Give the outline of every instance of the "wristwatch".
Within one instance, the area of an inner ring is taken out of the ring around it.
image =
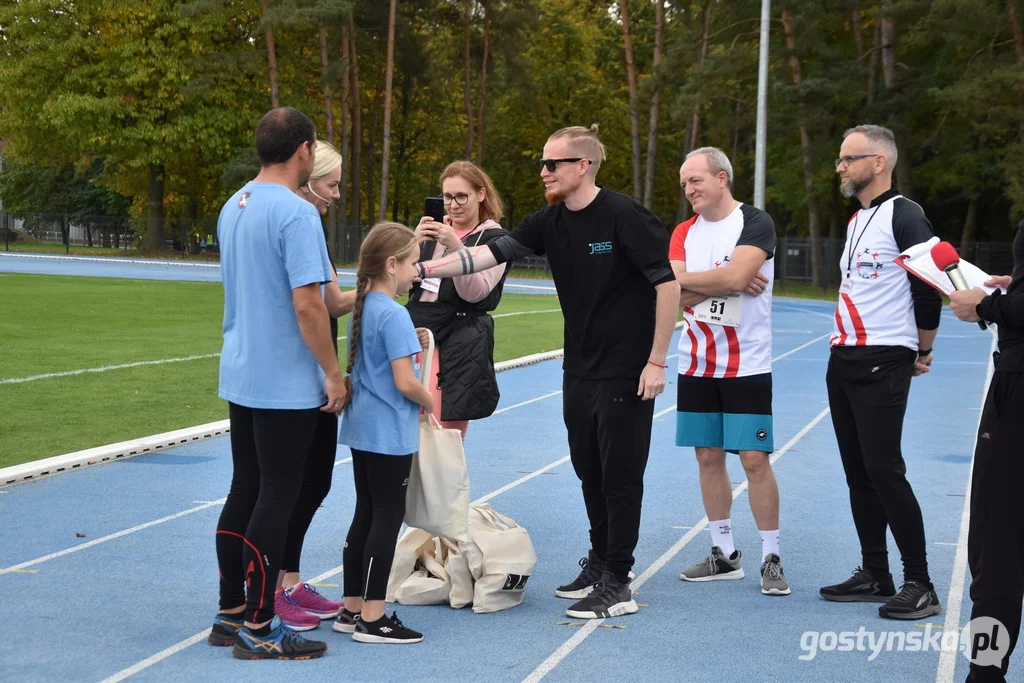
[[[933,352],[933,348],[930,348],[926,350],[918,350],[918,358],[922,358],[929,355]]]

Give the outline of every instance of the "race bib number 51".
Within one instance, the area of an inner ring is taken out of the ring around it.
[[[740,327],[742,312],[742,301],[741,294],[736,293],[718,296],[710,296],[700,303],[693,307],[695,321],[731,327]]]

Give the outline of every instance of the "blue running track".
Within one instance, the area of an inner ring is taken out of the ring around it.
[[[954,584],[955,560],[964,557],[963,506],[992,337],[944,314],[932,373],[914,380],[903,442],[909,475],[925,516],[930,570],[945,611],[925,623],[886,621],[877,616],[877,604],[832,604],[818,597],[818,587],[846,579],[860,560],[843,473],[828,415],[824,379],[832,304],[778,298],[774,309],[776,472],[782,500],[781,555],[794,592],[788,597],[762,596],[757,578],[760,539],[750,513],[743,470],[734,456],[728,462],[737,494],[732,515],[737,547],[745,551],[745,580],[705,584],[681,583],[678,572],[702,558],[710,547],[693,450],[674,447],[674,381],[657,403],[636,567],[640,613],[592,626],[565,618],[566,601],[554,597],[553,587],[572,579],[587,548],[587,523],[578,481],[571,468],[561,416],[560,362],[551,361],[500,373],[502,396],[498,414],[471,425],[466,444],[473,492],[529,530],[539,558],[523,606],[485,616],[446,607],[396,607],[403,621],[427,636],[422,645],[386,648],[356,643],[324,625],[307,635],[329,642],[325,658],[305,662],[241,662],[204,641],[218,602],[213,532],[230,476],[229,441],[223,437],[0,489],[0,681],[92,681],[115,680],[210,681],[256,674],[263,680],[500,681],[544,680],[755,681],[963,681],[968,660],[960,653],[895,651],[905,633],[959,632],[971,613],[963,572]],[[330,597],[340,597],[342,543],[352,514],[353,490],[347,449],[339,449],[333,488],[308,533],[302,573]],[[879,637],[898,632],[889,651],[837,651],[831,634],[862,630]],[[898,551],[890,538],[890,555],[896,580],[902,579]],[[1010,671],[1024,672],[1024,660],[1017,654]],[[0,257],[0,269],[22,261]]]

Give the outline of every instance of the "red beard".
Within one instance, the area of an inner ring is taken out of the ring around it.
[[[551,190],[545,190],[545,198],[549,205],[554,205],[564,201],[566,195],[558,190],[553,189]]]

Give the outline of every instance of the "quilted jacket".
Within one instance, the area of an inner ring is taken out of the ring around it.
[[[486,298],[476,303],[467,302],[459,296],[451,278],[442,279],[436,302],[420,302],[423,290],[416,284],[412,290],[407,307],[415,326],[432,330],[440,356],[439,382],[442,393],[441,419],[445,421],[475,420],[491,416],[498,403],[500,394],[493,366],[494,322],[488,312],[494,310],[500,302],[504,283],[508,270],[507,266],[501,279]],[[506,230],[494,228],[474,235],[472,246],[483,246],[507,234]],[[427,249],[433,250],[433,242],[421,246],[421,258],[425,258]]]

